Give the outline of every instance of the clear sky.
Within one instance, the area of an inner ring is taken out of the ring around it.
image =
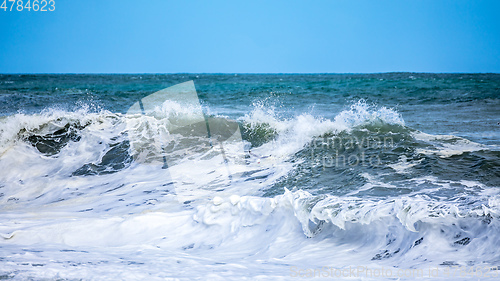
[[[11,3],[7,1],[7,12],[0,8],[0,73],[285,73],[364,73],[402,71],[423,72],[500,72],[500,0],[304,0],[299,1],[266,0],[225,1],[211,0],[133,0],[54,0],[56,9],[52,12],[16,11],[9,11]]]

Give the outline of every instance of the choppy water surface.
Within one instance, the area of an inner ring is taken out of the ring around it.
[[[0,75],[0,279],[42,279],[151,280],[169,278],[186,279],[295,279],[299,277],[335,278],[340,271],[355,279],[470,278],[497,278],[500,274],[500,222],[500,74],[428,74],[394,73],[363,75],[59,75]],[[130,107],[156,91],[190,80],[194,80],[204,117],[212,128],[221,128],[230,121],[242,137],[236,141],[230,139],[221,146],[188,138],[179,131],[180,125],[200,117],[200,112],[172,100],[165,100],[144,114],[130,114]],[[168,167],[141,160],[133,153],[168,135],[172,137],[163,148],[170,160]]]

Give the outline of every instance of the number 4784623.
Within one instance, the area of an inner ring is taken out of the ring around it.
[[[6,11],[35,11],[35,12],[42,11],[40,12],[49,11],[55,11],[55,0],[28,0],[24,2],[21,0],[4,0],[1,5],[0,8]]]

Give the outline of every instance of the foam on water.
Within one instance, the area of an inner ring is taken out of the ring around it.
[[[333,121],[319,117],[315,117],[309,114],[302,114],[290,119],[281,120],[277,118],[273,108],[265,108],[259,104],[252,112],[240,119],[249,126],[251,130],[261,127],[266,129],[268,134],[273,134],[274,136],[271,141],[256,149],[260,151],[267,151],[271,152],[273,156],[283,159],[293,155],[310,143],[316,137],[320,137],[326,134],[338,134],[345,131],[349,132],[353,129],[364,125],[385,124],[404,126],[404,121],[400,115],[396,111],[384,107],[378,108],[370,106],[363,101],[359,101],[337,115]]]
[[[9,253],[5,269],[19,270],[19,260],[23,259],[25,265],[17,277],[33,275],[52,277],[56,271],[60,278],[90,276],[97,279],[158,277],[201,278],[209,270],[213,278],[240,277],[272,279],[274,275],[285,277],[290,276],[292,267],[305,269],[326,266],[341,268],[353,265],[377,268],[382,265],[390,268],[396,263],[398,267],[418,268],[449,263],[463,265],[474,263],[474,256],[481,256],[484,261],[496,262],[497,254],[490,244],[498,242],[498,207],[488,206],[475,212],[464,212],[452,206],[430,202],[424,198],[404,198],[382,202],[373,202],[352,198],[340,198],[329,196],[319,199],[305,192],[286,193],[272,198],[241,196],[218,197],[193,209],[144,212],[126,216],[94,217],[59,217],[50,221],[45,214],[40,214],[40,218],[23,218],[21,226],[2,226],[3,251],[9,251],[11,245],[22,245],[24,252],[17,254]],[[103,276],[87,275],[86,266],[91,266],[97,272],[111,272]],[[76,270],[60,266],[66,262],[75,264]],[[193,266],[197,270],[187,271],[182,266]],[[140,267],[144,275],[134,276]],[[159,265],[163,271],[156,270]]]
[[[119,279],[135,280],[172,278],[185,279],[291,279],[296,269],[320,269],[324,266],[342,268],[350,266],[424,269],[434,266],[497,266],[500,261],[496,249],[500,244],[500,190],[470,179],[447,180],[429,176],[409,176],[428,159],[398,156],[396,161],[383,166],[379,175],[368,171],[360,172],[366,182],[345,195],[317,194],[302,189],[300,181],[275,192],[279,195],[265,196],[266,191],[276,188],[306,161],[300,154],[317,136],[388,131],[418,144],[416,155],[437,154],[441,157],[449,157],[460,152],[495,151],[496,147],[480,145],[455,136],[432,136],[407,128],[400,114],[394,110],[358,102],[340,113],[332,120],[303,113],[287,119],[277,117],[274,111],[257,106],[252,112],[238,120],[247,135],[243,158],[237,157],[241,147],[226,145],[227,160],[215,157],[218,148],[196,151],[165,169],[157,165],[147,165],[134,160],[129,146],[130,122],[144,129],[141,133],[145,142],[171,132],[178,118],[190,118],[192,110],[167,101],[149,115],[126,115],[107,111],[91,112],[84,109],[74,112],[50,110],[34,115],[16,114],[0,119],[0,245],[0,276],[17,279],[33,278],[114,280]],[[390,196],[365,196],[361,193],[379,188],[395,190]],[[410,177],[387,182],[384,177],[393,174]],[[452,196],[444,196],[451,188],[462,188]],[[33,140],[42,140],[51,150],[36,145]],[[476,194],[472,199],[462,199],[467,192]],[[398,193],[403,187],[411,191],[406,194]],[[227,170],[239,177],[227,178]],[[361,274],[353,279],[371,279]]]
[[[421,132],[413,133],[413,137],[418,140],[424,141],[432,145],[434,149],[418,149],[417,152],[425,154],[436,154],[443,158],[447,158],[456,155],[460,155],[466,152],[471,152],[485,150],[498,150],[500,147],[495,145],[485,145],[473,142],[469,140],[459,137],[451,135],[432,135]]]

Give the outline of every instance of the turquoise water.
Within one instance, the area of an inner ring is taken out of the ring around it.
[[[469,269],[481,266],[496,274],[500,259],[496,249],[500,244],[500,74],[442,74],[388,73],[384,74],[268,74],[0,75],[0,276],[9,279],[43,278],[124,279],[163,278],[195,279],[210,276],[214,279],[293,279],[308,269],[362,267],[366,269],[417,269],[429,273],[429,268],[439,268],[440,277],[453,266]],[[137,115],[130,114],[130,107],[155,92],[192,79],[203,111],[167,100],[160,102],[154,110]],[[238,141],[229,140],[219,147],[211,141],[196,141],[179,131],[179,125],[201,116],[212,126],[212,135],[216,134],[215,126],[234,124],[231,132],[238,131]],[[167,135],[175,137],[165,144],[170,163],[158,166],[143,161],[135,153]],[[365,272],[351,277],[371,279]],[[398,276],[410,280],[416,276]],[[476,276],[457,276],[464,279]]]

